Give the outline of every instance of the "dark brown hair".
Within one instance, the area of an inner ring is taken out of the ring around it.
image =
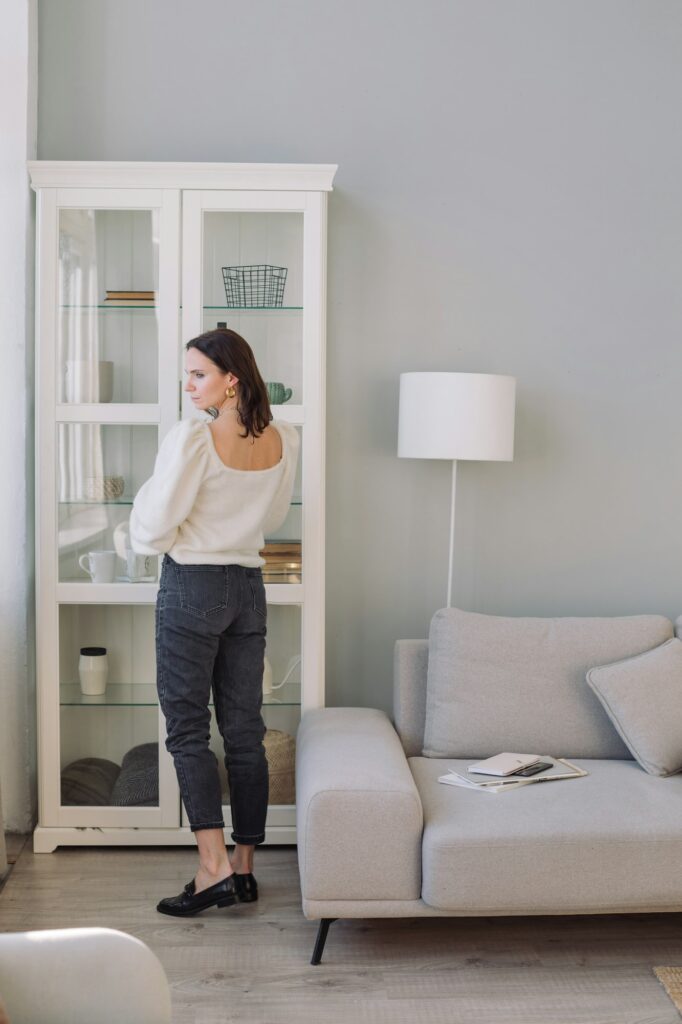
[[[273,418],[266,387],[259,370],[252,350],[246,340],[234,331],[227,328],[219,328],[204,333],[190,340],[185,346],[186,350],[195,348],[208,358],[224,373],[231,373],[238,378],[238,409],[239,417],[246,430],[245,439],[250,434],[257,438]]]

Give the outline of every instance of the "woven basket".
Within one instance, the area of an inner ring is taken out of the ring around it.
[[[293,804],[295,800],[295,738],[281,730],[267,729],[264,742],[269,771],[269,804]]]

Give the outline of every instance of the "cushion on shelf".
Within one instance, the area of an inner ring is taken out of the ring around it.
[[[269,804],[295,804],[295,768],[296,746],[294,737],[283,731],[274,729],[267,729],[264,739],[264,743],[269,775]]]
[[[92,757],[85,757],[72,762],[61,771],[61,805],[109,805],[112,791],[121,770],[120,766],[107,759]]]
[[[674,638],[656,648],[643,654],[611,664],[592,668],[587,674],[587,682],[599,699],[616,729],[636,760],[650,774],[664,777],[682,771],[682,640]]]
[[[137,746],[127,751],[122,760],[120,775],[118,776],[111,795],[111,804],[115,806],[158,806],[159,798],[158,755],[158,742],[149,742]]]
[[[631,754],[584,678],[590,668],[647,652],[673,637],[673,623],[661,615],[580,618],[574,617],[544,618],[491,616],[449,608],[436,611],[430,625],[424,757],[487,757],[506,750],[571,757],[606,758],[629,758]]]
[[[269,785],[269,792],[268,803],[274,805],[295,804],[295,776],[296,742],[294,737],[284,731],[275,729],[267,729],[263,741],[268,765]],[[229,775],[226,783],[229,791]],[[229,802],[228,795],[225,802]]]

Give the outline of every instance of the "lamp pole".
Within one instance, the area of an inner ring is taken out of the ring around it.
[[[449,609],[452,605],[452,583],[454,552],[455,520],[456,485],[457,475],[457,461],[455,458],[452,462],[451,506],[450,531],[447,596],[447,606]]]

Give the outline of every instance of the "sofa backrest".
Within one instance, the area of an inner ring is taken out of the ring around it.
[[[401,639],[396,642],[394,650],[393,683],[393,721],[407,756],[418,756],[422,753],[425,725],[428,658],[428,639]]]
[[[394,657],[394,721],[407,755],[446,757],[484,757],[506,750],[591,758],[628,758],[632,757],[585,680],[588,668],[627,658],[656,647],[673,636],[673,624],[663,616],[652,615],[599,618],[517,618],[481,615],[454,609],[441,609],[433,616],[429,640],[401,640],[396,643]]]

